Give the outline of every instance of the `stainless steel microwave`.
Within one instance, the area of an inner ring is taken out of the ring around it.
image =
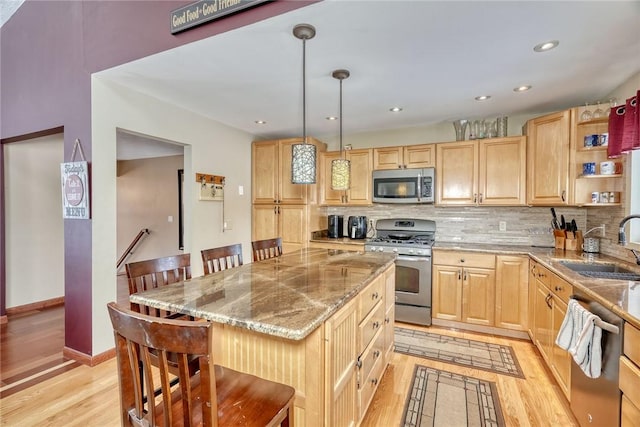
[[[373,171],[373,202],[380,203],[434,203],[435,175],[435,168],[422,168],[417,169],[379,170]]]

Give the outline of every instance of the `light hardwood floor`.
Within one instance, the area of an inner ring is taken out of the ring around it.
[[[415,364],[420,364],[496,382],[507,426],[578,426],[558,387],[547,372],[539,355],[532,344],[526,341],[508,339],[439,328],[430,328],[434,332],[500,344],[511,345],[514,349],[526,379],[521,379],[395,353],[362,425],[368,427],[383,427],[399,425],[407,392]],[[81,366],[20,391],[0,400],[0,418],[2,426],[85,426],[89,425],[110,426],[119,425],[119,412],[118,389],[115,358],[92,368]],[[420,328],[410,325],[401,325],[405,327]]]

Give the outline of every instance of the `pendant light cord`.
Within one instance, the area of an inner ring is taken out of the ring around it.
[[[303,38],[303,144],[306,144],[307,140],[306,135],[306,38]]]
[[[343,79],[340,79],[340,104],[339,109],[340,121],[339,125],[340,139],[340,150],[341,158],[344,158],[343,145],[343,99],[342,95],[343,93],[342,89]]]

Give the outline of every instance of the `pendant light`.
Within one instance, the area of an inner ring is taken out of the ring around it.
[[[306,128],[306,40],[313,38],[316,32],[314,26],[307,24],[299,24],[294,27],[293,32],[294,36],[303,41],[303,137],[302,144],[294,144],[292,147],[292,183],[297,184],[316,184],[316,149],[315,145],[307,143]]]
[[[331,188],[334,190],[348,190],[350,185],[350,161],[344,158],[343,145],[343,111],[342,88],[343,80],[350,76],[349,70],[341,69],[333,71],[332,76],[340,81],[339,123],[340,122],[339,132],[340,150],[340,159],[334,159],[331,164]]]

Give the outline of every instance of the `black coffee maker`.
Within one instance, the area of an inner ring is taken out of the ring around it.
[[[365,239],[367,234],[367,216],[349,216],[348,221],[348,237],[352,239]]]
[[[328,234],[327,234],[329,238],[343,238],[343,215],[329,215],[328,218]]]

